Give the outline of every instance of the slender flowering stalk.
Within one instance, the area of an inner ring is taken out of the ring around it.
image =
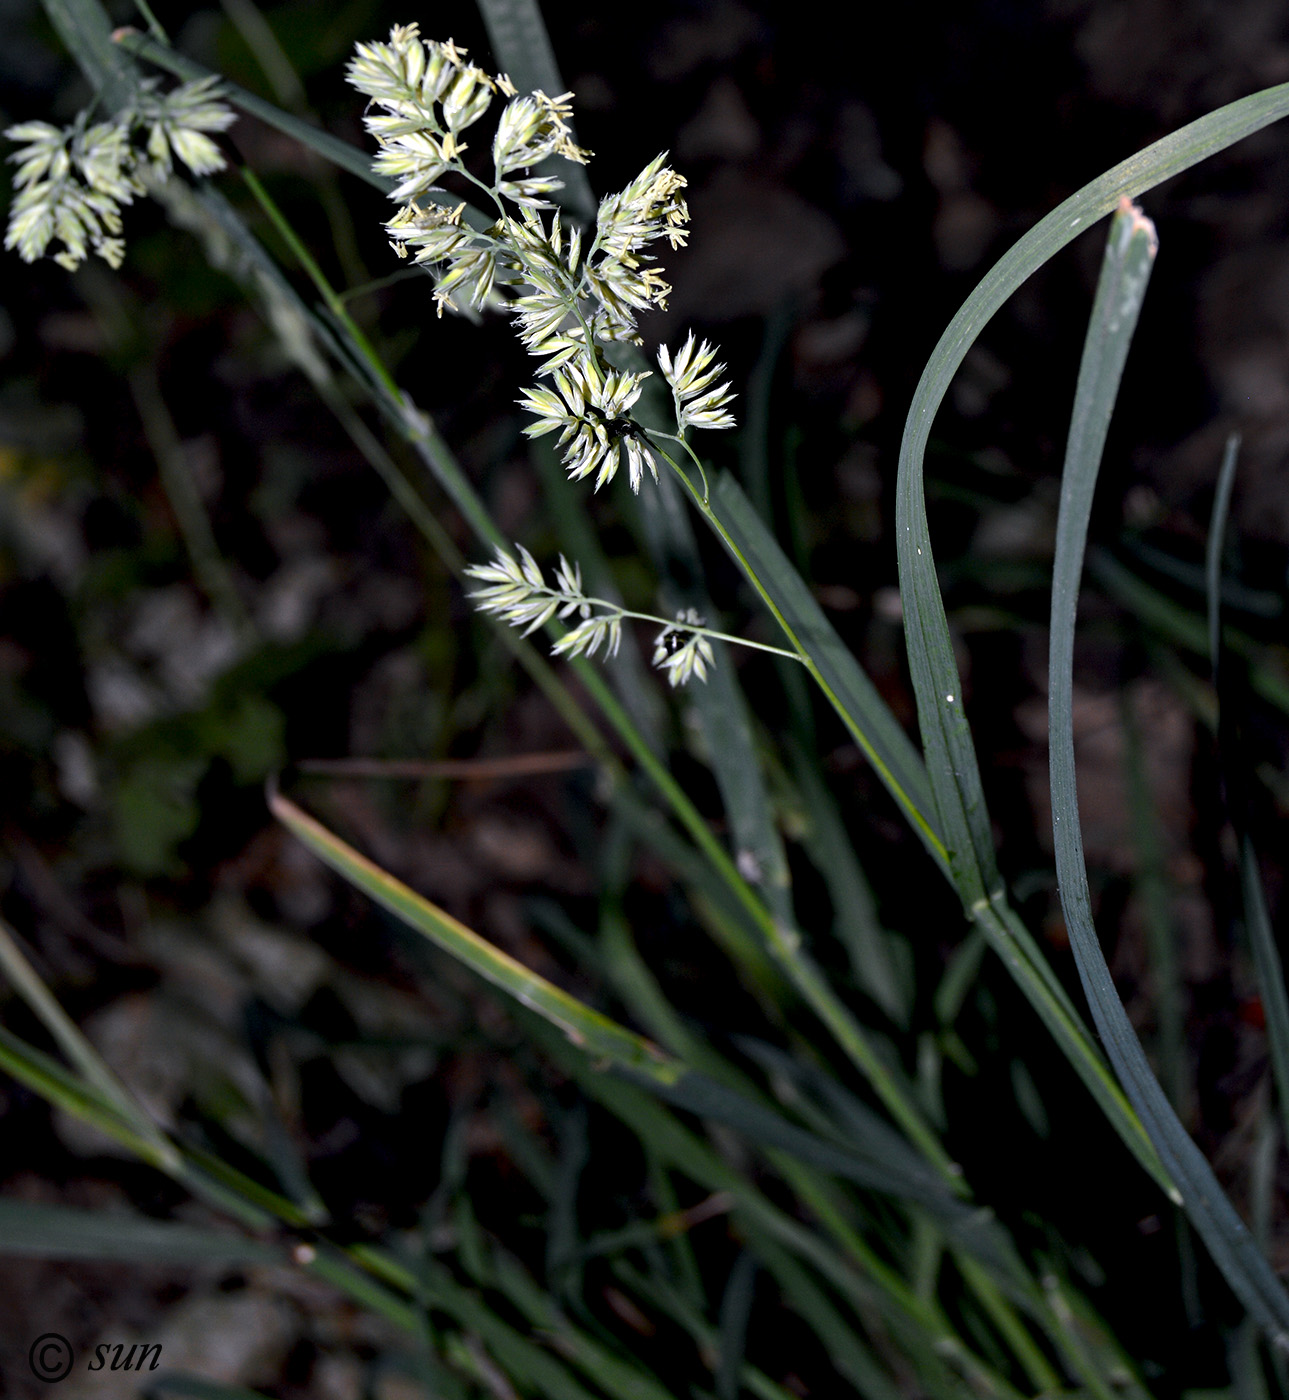
[[[164,94],[155,78],[138,82],[131,102],[110,121],[91,124],[85,111],[64,129],[37,120],[9,127],[3,135],[22,146],[8,158],[19,166],[14,176],[15,196],[10,211],[4,246],[30,264],[43,256],[56,241],[62,245],[52,258],[71,272],[92,252],[116,269],[124,258],[121,209],[146,193],[149,181],[163,182],[173,176],[176,157],[195,176],[208,176],[227,164],[208,132],[223,132],[235,121],[233,113],[221,103],[218,82],[212,77],[187,83]]]
[[[521,545],[516,546],[517,556],[498,548],[491,563],[468,567],[466,574],[487,586],[470,592],[480,610],[524,629],[525,637],[556,617],[563,621],[579,619],[553,646],[553,654],[570,657],[595,655],[602,647],[606,658],[616,654],[620,645],[623,620],[634,619],[662,627],[655,640],[653,664],[666,675],[672,687],[685,684],[692,676],[705,681],[708,666],[714,664],[713,639],[798,659],[796,653],[710,629],[691,607],[672,620],[623,608],[614,602],[584,594],[581,569],[561,555],[553,586],[548,583],[533,556]]]
[[[456,43],[424,40],[413,24],[394,26],[387,41],[357,45],[348,80],[370,99],[364,124],[379,146],[373,169],[396,182],[390,196],[401,206],[385,225],[393,250],[432,271],[438,312],[506,308],[527,351],[538,360],[537,381],[517,401],[535,420],[524,429],[530,439],[555,434],[555,447],[571,479],[592,478],[595,490],[612,480],[624,465],[631,489],[638,492],[647,473],[657,482],[660,462],[681,470],[651,436],[679,441],[703,470],[686,437],[691,429],[725,429],[736,425],[728,408],[733,396],[713,347],[690,334],[675,357],[663,347],[657,361],[672,394],[676,434],[648,429],[633,416],[648,371],[615,369],[603,349],[614,342],[640,343],[638,316],[664,304],[670,290],[651,250],[660,241],[679,248],[686,240],[685,180],[659,154],[625,188],[600,200],[594,231],[566,230],[551,198],[563,185],[548,164],[553,156],[585,165],[591,155],[572,140],[570,94],[519,93],[504,75],[493,77],[470,62]],[[712,632],[687,612],[671,623],[583,596],[580,571],[561,557],[554,588],[547,585],[536,562],[521,546],[518,558],[504,552],[468,572],[487,586],[471,594],[479,607],[531,632],[554,618],[578,620],[555,645],[556,654],[575,656],[617,652],[624,618],[644,618],[661,625],[653,660],[673,685],[704,678],[713,661]],[[499,93],[506,98],[491,135],[491,179],[481,177],[478,152],[466,163],[473,132]],[[471,227],[457,193],[472,187],[485,195],[498,217],[484,229]]]

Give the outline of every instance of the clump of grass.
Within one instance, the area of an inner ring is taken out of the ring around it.
[[[935,1088],[944,1056],[972,1057],[950,1026],[986,946],[995,952],[1110,1126],[1196,1232],[1273,1356],[1289,1347],[1289,1298],[1161,1088],[1117,995],[1092,922],[1075,791],[1072,702],[1074,625],[1091,497],[1158,240],[1136,197],[1289,111],[1289,87],[1272,88],[1201,119],[1100,176],[1039,222],[980,282],[931,354],[910,406],[896,487],[900,586],[921,746],[908,737],[732,475],[714,472],[692,441],[694,431],[733,430],[735,393],[714,347],[692,335],[646,364],[638,324],[669,292],[653,249],[685,241],[684,178],[658,155],[619,193],[588,200],[587,162],[534,5],[508,0],[483,4],[502,62],[526,82],[480,69],[452,39],[425,40],[414,23],[358,47],[348,70],[377,148],[369,166],[301,122],[197,71],[157,34],[110,33],[98,0],[48,0],[48,11],[113,114],[63,130],[27,122],[9,245],[34,258],[58,235],[68,268],[92,250],[117,265],[118,206],[143,187],[132,135],[146,124],[153,176],[171,175],[171,151],[200,176],[223,166],[207,136],[232,121],[216,91],[384,188],[399,207],[383,224],[395,254],[432,274],[426,297],[439,314],[508,315],[536,368],[520,399],[529,439],[552,439],[564,477],[552,493],[565,547],[551,581],[525,544],[510,545],[430,420],[412,400],[254,171],[240,172],[252,197],[321,295],[325,318],[307,308],[242,219],[211,187],[171,188],[168,198],[264,306],[362,452],[380,472],[449,571],[476,584],[469,597],[595,758],[614,841],[652,847],[688,893],[695,917],[760,1010],[763,1032],[722,1046],[694,1029],[639,951],[619,850],[608,840],[597,938],[550,914],[546,923],[597,980],[614,1015],[544,978],[396,878],[275,788],[272,813],[325,863],[413,931],[508,996],[530,1047],[622,1125],[643,1161],[651,1212],[583,1237],[576,1202],[588,1151],[584,1119],[568,1115],[560,1152],[516,1129],[513,1154],[548,1210],[545,1272],[485,1231],[456,1170],[449,1259],[390,1240],[348,1240],[301,1182],[246,1171],[150,1118],[53,1000],[10,936],[0,930],[0,967],[61,1050],[64,1063],[0,1029],[0,1067],[107,1134],[239,1225],[236,1236],[132,1218],[87,1220],[70,1211],[6,1212],[2,1249],[55,1256],[293,1261],[419,1340],[426,1372],[446,1394],[666,1397],[665,1363],[647,1341],[662,1318],[693,1341],[695,1394],[787,1396],[750,1321],[768,1291],[834,1373],[864,1395],[1146,1394],[1132,1361],[1065,1271],[992,1212],[952,1154]],[[1013,906],[1002,876],[929,534],[922,467],[931,426],[956,369],[1006,297],[1081,231],[1112,215],[1077,384],[1064,472],[1051,607],[1051,761],[1056,862],[1066,923],[1098,1039]],[[759,742],[733,647],[772,656],[790,700],[804,677],[854,740],[974,928],[965,953],[938,991],[915,986],[907,944],[878,927],[821,758],[795,732],[778,752]],[[616,503],[665,580],[667,560],[682,560],[687,586],[649,612],[624,606],[574,483],[609,489],[626,479]],[[664,731],[650,720],[634,623],[657,629],[650,658],[696,715],[726,822],[721,835],[670,767]],[[825,971],[827,931],[808,927],[781,831],[781,789],[804,794],[819,876],[833,894],[862,997]],[[343,372],[420,456],[474,531],[478,561],[466,561],[332,379]],[[1278,1074],[1283,1082],[1289,1015],[1250,838],[1241,832],[1241,877]],[[712,533],[762,611],[729,631],[715,628],[691,518]],[[696,1259],[691,1232],[724,1221],[728,1280],[716,1291]],[[610,1275],[615,1326],[596,1313],[586,1282],[592,1260]],[[186,85],[163,97],[137,66],[144,59],[181,74]],[[931,1000],[942,1025],[924,1032],[914,1009]],[[1209,558],[1209,599],[1220,594],[1215,544]],[[548,634],[555,667],[526,638]],[[704,1203],[682,1210],[677,1183]]]

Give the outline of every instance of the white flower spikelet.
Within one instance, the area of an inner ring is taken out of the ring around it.
[[[185,84],[167,93],[158,93],[156,80],[141,81],[132,115],[134,126],[147,129],[146,151],[149,158],[150,173],[160,180],[169,179],[173,171],[173,157],[177,157],[195,176],[204,177],[224,169],[226,162],[217,145],[206,133],[226,131],[233,123],[236,117],[219,99],[221,90],[215,77],[211,76]]]
[[[705,682],[708,666],[715,664],[713,649],[707,636],[692,629],[703,626],[703,620],[694,609],[689,608],[678,614],[675,622],[665,627],[656,637],[652,664],[665,673],[672,688],[683,685],[694,676]]]
[[[541,570],[528,550],[517,544],[519,559],[498,546],[492,563],[468,567],[466,574],[490,586],[472,591],[469,595],[481,611],[498,616],[512,625],[524,627],[524,637],[545,625],[553,616],[565,621],[576,614],[581,620],[553,646],[553,654],[566,656],[593,655],[603,644],[606,656],[616,655],[621,641],[621,612],[612,609],[595,613],[596,602],[584,596],[580,567],[561,556],[555,575],[555,587],[547,585]]]
[[[659,348],[658,361],[664,377],[672,390],[674,408],[679,431],[683,435],[688,428],[721,429],[735,426],[735,419],[724,408],[735,397],[728,383],[715,385],[715,381],[725,372],[725,364],[712,365],[716,351],[705,341],[696,347],[692,330],[674,360],[666,346]]]
[[[643,614],[629,613],[614,603],[585,595],[580,567],[560,555],[553,586],[547,583],[537,562],[522,545],[516,545],[517,555],[498,547],[491,562],[466,568],[466,575],[486,585],[469,593],[477,608],[522,629],[525,637],[556,617],[563,621],[579,619],[553,646],[552,654],[566,657],[591,656],[602,650],[605,658],[615,656],[621,644],[623,622],[627,616],[662,622]],[[662,628],[655,641],[653,664],[665,673],[673,688],[693,678],[704,680],[715,656],[709,639],[701,630],[704,621],[690,608]]]
[[[525,546],[517,545],[518,559],[498,546],[492,563],[469,567],[465,573],[489,586],[471,591],[470,596],[481,611],[498,616],[512,625],[524,627],[524,637],[538,629],[557,613],[564,618],[579,610],[587,617],[590,611],[581,598],[580,571],[569,566],[562,556],[557,577],[560,587],[554,590],[547,586],[540,567]]]
[[[596,490],[617,472],[621,453],[625,453],[631,487],[637,492],[646,466],[656,482],[658,465],[643,433],[626,415],[637,400],[646,374],[612,370],[605,372],[589,357],[554,370],[552,376],[559,393],[540,385],[522,391],[521,405],[538,418],[524,430],[531,439],[559,430],[558,447],[570,477],[576,480],[596,472]]]
[[[195,176],[204,177],[224,168],[226,161],[207,132],[223,132],[236,118],[222,102],[217,80],[210,76],[162,94],[155,78],[138,83],[132,102],[112,120],[91,125],[84,111],[64,129],[39,121],[16,124],[3,133],[9,140],[22,143],[9,160],[18,165],[4,246],[30,264],[45,256],[53,242],[63,245],[52,256],[59,265],[72,272],[92,253],[118,268],[124,256],[121,209],[146,192],[146,180],[164,181],[173,175],[175,157]]]

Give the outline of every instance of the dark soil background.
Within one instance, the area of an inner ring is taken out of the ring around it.
[[[570,736],[474,622],[460,594],[242,296],[155,205],[129,210],[124,272],[3,262],[0,332],[0,908],[66,1006],[157,1112],[233,1154],[257,1152],[263,1104],[281,1116],[335,1220],[374,1234],[416,1225],[462,1139],[476,1213],[507,1241],[542,1231],[500,1124],[513,1120],[550,1143],[575,1096],[529,1052],[504,1010],[443,960],[426,955],[319,868],[266,814],[262,782],[283,767],[300,797],[378,861],[547,975],[604,999],[557,930],[594,925],[600,814],[585,770],[466,782],[372,782],[300,774],[310,758],[473,759],[570,750]],[[1266,0],[1061,0],[816,9],[725,1],[551,8],[548,20],[597,193],[620,187],[662,148],[691,183],[692,245],[666,258],[675,292],[644,334],[674,344],[690,326],[720,342],[736,386],[770,375],[770,508],[832,617],[902,718],[914,717],[900,637],[892,522],[896,454],[910,392],[940,331],[990,263],[1047,210],[1116,161],[1208,110],[1289,77],[1289,15]],[[1107,452],[1092,541],[1176,609],[1200,619],[1206,526],[1225,435],[1244,435],[1233,510],[1229,620],[1249,642],[1231,677],[1273,920],[1281,910],[1287,809],[1284,598],[1289,540],[1289,128],[1274,126],[1143,199],[1162,245]],[[1100,574],[1086,584],[1076,710],[1085,835],[1103,932],[1122,991],[1148,1043],[1159,1044],[1148,930],[1158,908],[1180,968],[1187,1052],[1179,1080],[1187,1119],[1242,1209],[1269,1084],[1261,1008],[1243,951],[1205,665]],[[928,462],[934,532],[1006,876],[1063,975],[1072,976],[1051,873],[1045,742],[1046,591],[1061,450],[1105,227],[1098,227],[1022,288],[970,354],[937,425]],[[997,969],[988,968],[957,1029],[979,1058],[977,1074],[947,1073],[951,1149],[1028,1245],[1071,1262],[1160,1395],[1226,1383],[1222,1327],[1235,1310],[1201,1262],[1198,1305],[1181,1297],[1173,1224]],[[7,1262],[0,1283],[0,1393],[33,1394],[22,1359],[32,1336],[164,1340],[168,1363],[289,1398],[417,1395],[383,1329],[296,1274]],[[554,547],[512,401],[528,369],[506,326],[435,320],[426,284],[405,280],[354,305],[516,539]],[[179,1192],[13,1085],[0,1085],[0,1191],[18,1198],[204,1219]],[[909,937],[928,990],[961,936],[961,920],[852,747],[821,720],[827,762],[889,925]],[[338,281],[354,286],[393,271],[379,197],[246,118],[230,132]],[[412,19],[493,67],[475,14],[424,15],[374,0],[265,9],[329,129],[359,143],[361,100],[341,80],[351,43]],[[665,873],[642,857],[631,889],[639,939],[679,1004],[720,1037],[749,1015],[695,939]],[[86,94],[31,2],[10,0],[0,13],[0,117],[69,119]],[[160,452],[195,480],[240,604],[223,612],[195,577],[156,463]],[[156,7],[181,49],[272,96],[226,11],[182,2]],[[622,1172],[599,1171],[582,1204],[588,1221],[618,1222],[637,1185],[629,1148],[598,1124],[593,1142]],[[713,556],[719,598],[739,626],[748,606]],[[1289,1228],[1276,1191],[1269,1248],[1289,1268]],[[463,549],[468,532],[391,444]],[[741,467],[732,435],[708,445],[721,464]],[[4,1024],[40,1036],[15,999]],[[595,506],[617,551],[611,503]]]

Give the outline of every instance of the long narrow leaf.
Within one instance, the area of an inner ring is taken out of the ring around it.
[[[754,1300],[757,1265],[755,1254],[744,1252],[736,1260],[728,1279],[719,1314],[720,1335],[719,1356],[716,1377],[716,1400],[737,1400],[746,1349],[748,1328]]]
[[[1125,198],[1139,194],[1289,113],[1289,83],[1242,99],[1202,118],[1126,160],[1075,193],[1037,224],[986,274],[947,327],[925,367],[910,406],[900,450],[896,500],[897,543],[910,663],[929,775],[956,886],[967,907],[1131,1149],[1167,1188],[1167,1180],[1141,1127],[1106,1078],[1102,1058],[1075,1017],[1071,1017],[1051,970],[1004,903],[997,879],[977,762],[961,708],[961,687],[936,574],[926,514],[923,480],[925,452],[937,411],[959,366],[987,323],[1010,296],[1036,269]]]
[[[991,1256],[997,1253],[984,1214],[957,1198],[930,1165],[917,1168],[905,1153],[890,1161],[880,1144],[875,1149],[837,1146],[799,1128],[771,1110],[686,1067],[682,1062],[528,969],[350,847],[289,800],[274,792],[269,799],[272,811],[315,855],[396,917],[553,1026],[590,1062],[613,1070],[677,1106],[735,1128],[760,1147],[779,1150],[868,1188],[922,1204],[968,1246]]]
[[[1053,577],[1050,664],[1050,759],[1054,835],[1061,899],[1072,947],[1092,1012],[1113,1064],[1163,1162],[1182,1193],[1182,1206],[1234,1291],[1275,1342],[1289,1344],[1289,1299],[1217,1182],[1208,1163],[1183,1128],[1153,1072],[1113,984],[1092,919],[1078,811],[1073,738],[1073,644],[1080,576],[1095,484],[1122,371],[1157,246],[1153,226],[1127,201],[1113,222],[1080,371],[1063,477]]]
[[[97,1095],[143,1138],[149,1140],[158,1156],[176,1167],[179,1157],[140,1104],[113,1072],[98,1052],[71,1020],[22,953],[8,926],[0,918],[0,972],[14,987],[45,1027],[65,1057]]]
[[[842,1363],[844,1355],[854,1356],[857,1365],[872,1354],[852,1329],[856,1317],[870,1323],[879,1316],[901,1340],[906,1352],[921,1368],[925,1362],[941,1380],[946,1374],[938,1357],[966,1361],[965,1348],[936,1306],[918,1297],[895,1273],[868,1254],[855,1262],[866,1271],[863,1275],[815,1234],[775,1206],[744,1177],[661,1106],[621,1079],[590,1073],[583,1059],[571,1057],[567,1046],[545,1032],[546,1047],[586,1091],[648,1141],[656,1153],[711,1191],[725,1191],[735,1199],[735,1219],[746,1232],[747,1240],[790,1299],[810,1293],[809,1307],[794,1308],[825,1342],[836,1365],[855,1382],[861,1395],[894,1395],[877,1372],[866,1368],[851,1376]],[[825,1292],[797,1261],[817,1271],[847,1303],[853,1316],[844,1320]],[[945,1390],[929,1387],[931,1394],[946,1394]],[[964,1393],[954,1387],[950,1392],[958,1399]]]
[[[791,746],[792,772],[808,815],[809,826],[801,841],[827,886],[834,910],[833,931],[846,950],[856,982],[898,1024],[906,1027],[914,995],[912,969],[907,961],[895,959],[895,938],[883,928],[878,917],[875,898],[832,795],[814,763],[795,744]]]
[[[936,577],[923,491],[924,456],[936,413],[960,364],[989,320],[1017,288],[1058,251],[1118,205],[1120,200],[1143,192],[1289,113],[1289,83],[1237,101],[1192,123],[1124,161],[1078,191],[1038,223],[986,274],[948,326],[928,361],[911,402],[901,447],[897,483],[897,545],[911,669],[929,772],[958,890],[968,907],[995,894],[998,884],[979,771],[961,703],[961,686]]]
[[[280,1263],[285,1255],[283,1249],[232,1234],[130,1214],[75,1208],[0,1198],[0,1255],[63,1260],[90,1259],[195,1263],[206,1262],[231,1264]]]
[[[80,1080],[54,1059],[26,1043],[0,1026],[0,1070],[50,1103],[89,1124],[142,1159],[167,1171],[173,1170],[174,1154],[167,1143],[157,1143],[151,1134],[145,1134],[133,1119],[126,1117],[114,1098],[104,1097],[96,1087]]]
[[[674,1079],[681,1070],[666,1054],[535,973],[367,859],[279,793],[270,792],[269,805],[274,815],[314,854],[390,912],[491,983],[543,1016],[589,1055]]]
[[[1281,1114],[1289,1137],[1289,995],[1286,990],[1284,966],[1278,948],[1263,887],[1257,852],[1247,831],[1239,834],[1239,868],[1241,896],[1246,932],[1253,955],[1270,1047],[1272,1067]]]
[[[1244,774],[1233,770],[1239,759],[1239,719],[1231,715],[1222,656],[1222,557],[1240,440],[1234,433],[1228,441],[1219,472],[1208,536],[1205,567],[1210,665],[1220,707],[1219,744],[1224,783],[1238,843],[1240,892],[1246,932],[1253,955],[1260,996],[1263,1006],[1280,1113],[1289,1139],[1289,993],[1263,887],[1256,848],[1250,835]]]
[[[825,616],[817,602],[735,480],[722,473],[713,490],[713,505],[721,523],[746,563],[766,587],[792,631],[818,671],[821,684],[831,704],[935,859],[944,864],[944,854],[925,766],[909,738]]]
[[[1222,557],[1225,546],[1229,509],[1234,483],[1241,439],[1238,433],[1231,433],[1226,443],[1216,485],[1205,553],[1205,586],[1209,658],[1215,686],[1220,678],[1221,656]]]

